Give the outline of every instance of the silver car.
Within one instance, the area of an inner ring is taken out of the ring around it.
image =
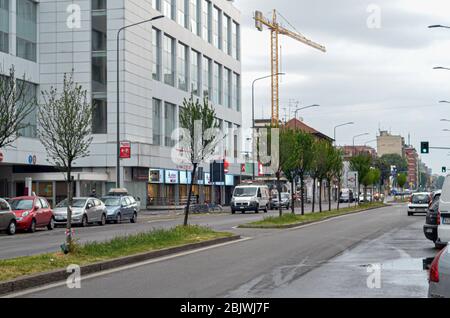
[[[72,224],[80,225],[85,228],[89,224],[96,223],[102,226],[106,224],[107,212],[105,204],[100,200],[96,198],[74,198],[72,206]],[[56,225],[67,224],[67,208],[68,202],[66,198],[65,200],[59,203],[54,210],[55,222]]]
[[[9,204],[6,200],[2,199],[0,199],[0,231],[5,231],[10,235],[14,235],[16,232],[16,218],[14,213],[13,213]]]
[[[429,298],[450,298],[450,251],[449,247],[445,247],[436,257],[433,262],[431,266],[429,277],[430,282],[429,285]]]

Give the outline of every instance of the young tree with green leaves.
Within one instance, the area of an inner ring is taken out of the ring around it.
[[[316,157],[315,164],[317,176],[317,180],[319,183],[319,211],[323,212],[322,205],[323,181],[327,178],[327,174],[329,171],[330,166],[330,162],[328,157],[330,152],[331,145],[327,142],[323,141],[318,141],[316,149]]]
[[[9,74],[6,76],[0,74],[0,149],[10,145],[16,141],[19,138],[21,130],[26,128],[30,125],[26,121],[37,105],[34,87],[25,81],[25,76],[21,79],[16,78],[14,66],[9,69]]]
[[[404,173],[399,173],[397,177],[397,182],[398,186],[402,189],[402,199],[403,197],[404,188],[407,182],[407,175]]]
[[[314,146],[314,139],[312,135],[301,131],[297,131],[296,136],[298,148],[298,154],[296,154],[296,165],[300,182],[301,200],[301,214],[304,215],[305,213],[305,179],[312,166],[314,158],[313,148]]]
[[[358,172],[358,178],[360,181],[358,185],[358,201],[359,203],[360,188],[360,184],[363,183],[368,173],[369,173],[372,161],[372,157],[368,154],[364,153],[362,153],[356,156],[355,156],[350,159],[350,169],[354,171]]]
[[[187,204],[185,208],[184,226],[188,226],[188,219],[190,211],[194,181],[199,165],[210,160],[215,152],[216,148],[220,141],[217,131],[220,126],[216,118],[216,114],[214,109],[206,97],[201,104],[197,98],[196,100],[192,97],[183,101],[183,106],[180,111],[180,128],[181,133],[179,145],[182,150],[180,154],[188,162],[192,165],[192,176],[189,191]]]
[[[68,202],[67,213],[67,221],[66,252],[72,251],[72,212],[71,207],[73,202],[72,193],[72,171],[75,160],[89,156],[89,148],[92,142],[92,121],[93,109],[92,105],[87,98],[87,91],[83,90],[82,86],[73,81],[72,75],[65,74],[64,79],[62,92],[60,94],[57,89],[53,87],[48,91],[42,93],[44,101],[39,107],[38,116],[38,135],[40,140],[47,152],[49,162],[55,165],[67,173],[67,198]]]
[[[341,184],[344,171],[343,154],[341,150],[336,148],[334,148],[333,155],[333,162],[332,169],[333,175],[337,184],[337,210],[341,209],[340,208],[340,202],[339,197],[341,190]]]

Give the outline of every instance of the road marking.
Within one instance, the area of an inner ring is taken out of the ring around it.
[[[175,254],[163,257],[142,262],[121,267],[88,275],[82,277],[81,281],[83,281],[107,275],[122,271],[130,270],[131,269],[148,265],[164,261],[205,251],[217,248],[240,243],[254,239],[251,237],[243,237],[241,239],[211,246],[188,251]],[[0,297],[1,298],[14,298],[23,296],[59,287],[67,285],[65,280],[60,282],[15,293]]]

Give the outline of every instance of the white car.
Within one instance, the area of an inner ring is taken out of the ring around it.
[[[438,232],[439,242],[442,246],[450,242],[450,175],[446,177],[442,190],[442,193],[440,198],[438,216]]]
[[[427,213],[430,204],[432,199],[432,197],[430,193],[422,192],[424,193],[415,193],[411,196],[410,201],[408,205],[408,216],[412,216],[417,213]]]

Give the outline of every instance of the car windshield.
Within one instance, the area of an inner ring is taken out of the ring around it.
[[[16,200],[11,200],[10,204],[13,211],[14,210],[29,210],[33,209],[33,204],[34,200],[28,199],[20,199]]]
[[[288,193],[284,193],[281,195],[282,199],[289,199],[289,194]]]
[[[426,203],[428,202],[428,198],[429,198],[426,194],[422,194],[420,195],[414,195],[412,199],[412,203]]]
[[[102,200],[105,204],[105,206],[119,206],[121,205],[120,200],[120,198],[105,198]]]
[[[246,188],[236,188],[234,192],[234,197],[251,197],[256,196],[257,190],[257,188],[255,187],[248,187]]]
[[[77,208],[81,208],[85,206],[86,200],[87,199],[74,199],[73,202],[72,207]],[[57,204],[56,208],[66,208],[68,205],[68,200],[66,199]]]

